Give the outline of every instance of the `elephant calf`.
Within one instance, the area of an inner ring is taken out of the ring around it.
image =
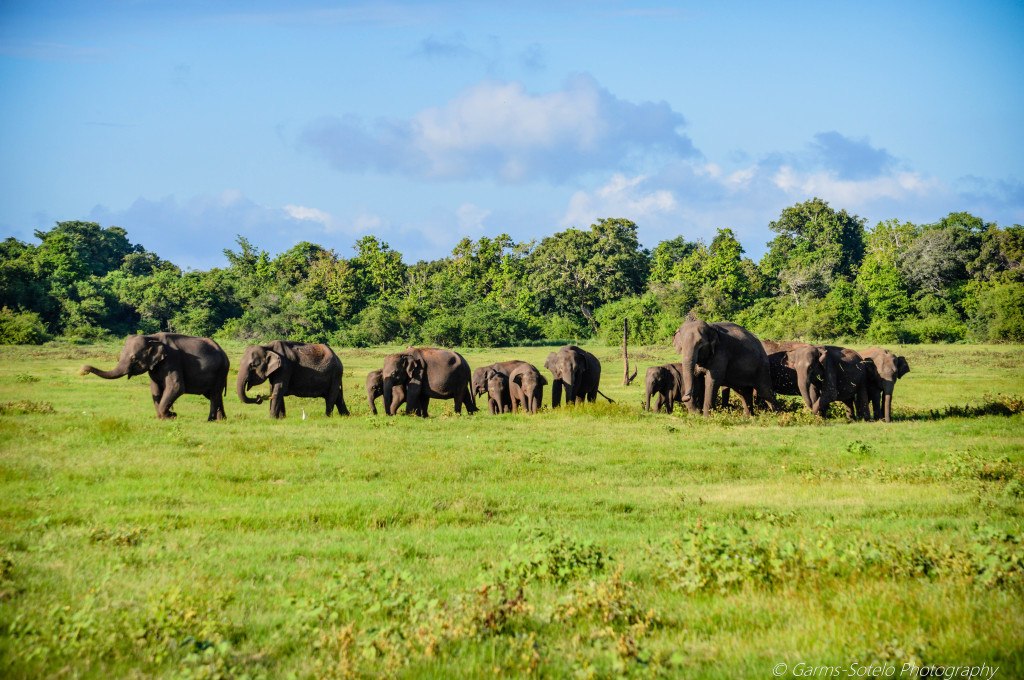
[[[506,374],[493,370],[487,373],[486,380],[488,399],[488,403],[491,414],[495,415],[512,412],[512,404],[509,387],[509,379]]]
[[[682,396],[683,384],[681,363],[649,367],[645,376],[645,395],[644,410],[651,411],[651,397],[656,394],[655,411],[661,411],[664,406],[666,413],[672,414],[674,403],[683,403]]]
[[[536,367],[526,362],[522,362],[509,374],[509,386],[513,409],[517,411],[520,407],[532,414],[537,413],[541,406],[543,398],[543,386],[548,383]]]
[[[375,370],[368,373],[366,380],[366,390],[369,407],[372,414],[377,416],[378,412],[375,403],[377,398],[383,396],[383,375],[381,370]],[[406,400],[404,385],[393,385],[393,397],[396,409],[402,405]]]
[[[246,348],[240,364],[236,386],[238,396],[244,404],[260,404],[263,397],[252,398],[247,395],[247,389],[268,381],[271,383],[270,406],[270,417],[282,418],[286,415],[284,396],[291,396],[326,399],[326,416],[331,416],[336,406],[339,415],[349,415],[344,399],[342,383],[343,369],[342,363],[330,347],[324,344],[309,344],[279,340],[265,345],[253,345]]]

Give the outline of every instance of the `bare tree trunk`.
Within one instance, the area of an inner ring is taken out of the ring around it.
[[[630,376],[629,368],[628,345],[628,319],[624,319],[622,348],[624,364],[624,370],[623,385],[628,386],[636,378],[638,369],[634,369],[633,373]]]

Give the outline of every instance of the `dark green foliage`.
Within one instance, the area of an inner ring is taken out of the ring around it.
[[[372,235],[357,240],[350,258],[311,242],[301,242],[274,257],[242,236],[225,253],[227,267],[188,272],[130,242],[124,229],[77,221],[57,223],[51,230],[37,232],[38,246],[9,238],[0,243],[0,343],[41,343],[55,336],[88,340],[131,333],[166,331],[260,342],[280,338],[354,346],[412,343],[488,347],[562,341],[620,343],[623,323],[628,318],[633,344],[665,344],[688,312],[710,321],[734,320],[766,338],[818,340],[845,338],[877,342],[1024,341],[1024,226],[999,227],[967,213],[953,213],[934,224],[921,226],[889,219],[866,231],[863,220],[816,198],[787,208],[769,226],[776,234],[760,264],[749,260],[731,228],[718,229],[710,243],[679,236],[658,243],[650,253],[639,244],[637,224],[625,219],[599,219],[587,229],[568,229],[535,242],[516,243],[509,234],[461,240],[446,258],[406,265],[400,252]]]

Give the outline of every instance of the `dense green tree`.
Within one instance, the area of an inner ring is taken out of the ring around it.
[[[698,243],[687,241],[682,235],[671,239],[660,242],[651,253],[651,261],[649,282],[656,284],[666,284],[673,280],[673,274],[678,264],[697,249]]]
[[[792,296],[796,303],[807,297],[818,298],[825,297],[836,277],[854,278],[865,252],[864,235],[864,220],[843,210],[837,212],[821,199],[815,198],[783,210],[778,220],[771,222],[768,227],[778,235],[769,243],[769,248],[760,265],[766,275],[777,281],[781,292]]]
[[[569,229],[543,239],[530,255],[526,267],[526,276],[536,292],[539,311],[544,314],[558,314],[578,319],[589,315],[602,304],[641,292],[645,287],[650,255],[640,246],[637,235],[637,225],[625,219],[600,219],[587,230]]]

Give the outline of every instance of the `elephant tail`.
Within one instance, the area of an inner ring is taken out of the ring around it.
[[[598,389],[597,392],[603,397],[610,403],[615,403],[614,401]]]

